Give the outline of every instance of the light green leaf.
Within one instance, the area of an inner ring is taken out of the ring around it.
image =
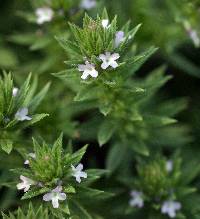
[[[31,199],[32,198],[48,192],[51,190],[48,188],[40,188],[36,187],[38,188],[33,188],[31,189],[23,195],[21,199],[23,200],[27,199]]]
[[[134,139],[131,140],[133,141],[130,141],[128,146],[134,150],[136,152],[140,154],[145,156],[149,156],[149,150],[144,142],[140,140],[134,138]]]
[[[2,139],[1,138],[0,143],[2,150],[3,150],[7,153],[9,154],[12,150],[13,146],[13,142],[11,140],[7,139]]]
[[[101,146],[108,142],[112,136],[115,130],[115,124],[112,122],[108,120],[105,120],[101,125],[98,132],[98,142],[100,146]]]
[[[127,147],[125,145],[121,144],[117,143],[119,144],[115,144],[111,146],[109,151],[108,154],[106,161],[106,170],[107,168],[110,172],[108,173],[111,173],[115,171],[119,166],[120,164],[123,160],[127,151]]]

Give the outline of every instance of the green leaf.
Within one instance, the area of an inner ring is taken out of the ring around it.
[[[30,47],[30,50],[34,51],[37,50],[43,49],[49,45],[51,42],[52,44],[52,39],[47,37],[42,37],[44,38],[40,38],[35,41]]]
[[[112,122],[108,120],[105,120],[101,125],[98,132],[98,142],[100,146],[101,146],[108,142],[111,138],[115,130],[115,124]]]
[[[188,73],[190,75],[195,77],[200,78],[200,71],[198,66],[196,65],[191,61],[182,55],[177,53],[175,54],[171,54],[169,55],[169,59],[172,63],[173,64],[177,67],[184,72]]]
[[[127,152],[127,147],[125,145],[117,143],[117,144],[112,145],[112,147],[110,147],[106,161],[106,170],[107,168],[110,172],[108,173],[113,173],[119,166],[123,160],[125,156],[125,155]]]
[[[159,116],[160,114],[170,117],[174,116],[185,109],[186,109],[186,108],[188,104],[188,100],[185,98],[177,98],[179,99],[169,100],[168,100],[160,104],[160,105],[156,111],[156,112]]]
[[[91,85],[85,86],[80,90],[76,96],[75,95],[74,101],[79,101],[92,100],[97,98],[98,91],[96,87],[92,84]]]
[[[34,112],[42,101],[46,95],[49,89],[50,85],[50,83],[47,83],[45,87],[30,101],[29,106],[31,110],[31,112]]]
[[[66,80],[77,79],[80,74],[79,73],[77,69],[73,68],[65,70],[64,70],[57,73],[52,73],[52,75],[59,78],[63,80]]]
[[[133,141],[130,141],[128,146],[134,150],[136,152],[140,154],[145,156],[149,156],[149,150],[144,142],[135,138],[133,139],[131,140]]]
[[[145,52],[130,59],[126,60],[126,63],[120,67],[119,68],[117,71],[122,71],[127,70],[126,75],[124,76],[128,77],[134,74],[144,63],[148,60],[150,56],[156,52],[157,48],[152,47],[150,48],[146,51]]]
[[[56,39],[59,43],[62,48],[67,52],[67,54],[73,55],[77,57],[78,56],[82,57],[81,54],[79,47],[74,43],[73,42],[63,38],[56,37]]]
[[[28,93],[30,86],[31,74],[29,74],[29,75],[24,83],[20,89],[18,93],[19,93],[16,99],[15,107],[16,109],[17,110],[22,107],[26,99],[26,97]]]
[[[81,185],[91,185],[89,184],[93,183],[104,175],[109,173],[109,171],[108,170],[98,169],[88,169],[90,170],[86,170],[87,174],[87,180],[83,180],[85,181],[81,182]]]
[[[64,189],[62,190],[66,193],[76,193],[76,191],[74,187],[70,185],[66,186],[63,188]]]
[[[54,144],[52,149],[52,153],[55,158],[56,163],[55,163],[57,174],[57,175],[61,175],[62,173],[62,164],[61,166],[62,160],[62,147],[63,133],[61,133],[61,134]]]
[[[110,113],[112,109],[112,105],[110,104],[103,104],[99,106],[99,109],[101,113],[105,116],[106,116]]]
[[[24,128],[28,126],[30,126],[38,122],[44,118],[50,115],[48,114],[43,114],[45,113],[41,114],[36,114],[30,117],[33,118],[29,121],[26,121],[23,127]]]
[[[85,145],[84,147],[72,154],[67,154],[64,159],[64,161],[66,168],[70,166],[72,165],[70,164],[75,164],[79,163],[86,152],[88,145]]]
[[[168,125],[170,125],[176,123],[177,121],[178,120],[167,117],[162,116],[148,115],[143,116],[145,117],[144,119],[148,125],[154,126],[157,127]]]
[[[1,138],[0,143],[2,150],[3,150],[7,153],[8,153],[9,155],[12,150],[13,146],[13,142],[11,140],[7,139],[2,139]]]
[[[73,211],[76,216],[74,216],[74,219],[78,218],[76,219],[78,219],[82,218],[80,219],[93,219],[93,218],[85,208],[78,202],[74,200],[71,200],[69,204],[71,210],[72,209]]]
[[[88,198],[100,200],[103,199],[105,199],[113,197],[113,194],[111,193],[105,192],[101,190],[95,189],[84,187],[77,187],[77,194],[79,194],[79,196],[77,196],[77,199],[81,199],[85,200],[86,196]]]
[[[40,188],[36,187],[38,188],[32,188],[23,195],[21,199],[23,200],[27,199],[31,199],[32,198],[48,192],[51,190],[48,188]]]

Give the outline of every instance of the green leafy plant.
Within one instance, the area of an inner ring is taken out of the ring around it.
[[[86,198],[99,199],[105,198],[110,196],[110,194],[96,189],[88,188],[88,186],[99,178],[99,177],[106,172],[102,170],[92,169],[87,171],[83,171],[83,166],[80,162],[87,149],[87,145],[73,154],[69,145],[65,151],[62,147],[62,134],[51,147],[45,141],[41,145],[33,138],[34,152],[27,155],[25,163],[29,165],[29,169],[25,168],[15,169],[13,171],[20,175],[21,183],[17,184],[17,188],[20,190],[24,190],[25,194],[23,195],[22,199],[30,199],[34,197],[43,195],[43,201],[52,202],[53,208],[51,206],[50,208],[53,214],[60,218],[60,214],[65,213],[71,215],[76,214],[76,212],[73,212],[74,205],[81,209],[79,211],[84,211],[80,201],[80,204],[77,200],[83,200]],[[61,202],[61,207],[59,207],[59,200],[64,202]]]
[[[16,213],[17,214],[13,214],[11,213],[8,215],[3,214],[3,219],[29,219],[42,218],[47,219],[52,218],[54,217],[50,217],[49,214],[48,209],[44,209],[42,206],[38,208],[39,209],[34,208],[32,203],[30,203],[28,208],[27,213],[25,210],[25,212],[20,208],[19,207]]]
[[[28,77],[20,89],[19,89],[13,85],[13,81],[12,77],[10,73],[8,74],[4,73],[4,75],[0,82],[0,127],[1,131],[0,136],[1,136],[0,143],[2,149],[8,153],[10,153],[12,149],[13,145],[12,135],[27,127],[32,125],[49,115],[47,114],[34,114],[38,106],[43,99],[47,92],[49,88],[49,83],[37,94],[35,95],[37,84],[37,80],[36,78],[30,86],[31,74]]]
[[[159,102],[152,106],[153,99],[155,99],[155,95],[159,88],[165,84],[171,77],[164,75],[164,68],[160,68],[151,73],[146,79],[138,79],[136,75],[137,71],[144,63],[157,49],[151,48],[140,55],[136,55],[134,50],[131,49],[134,41],[134,37],[140,25],[129,31],[130,22],[120,29],[117,29],[117,20],[116,16],[109,24],[109,19],[105,9],[103,15],[94,20],[86,14],[83,23],[83,28],[78,27],[74,24],[70,24],[71,29],[75,40],[73,41],[63,38],[57,38],[60,44],[71,57],[71,60],[65,62],[69,69],[53,74],[57,77],[74,85],[77,93],[74,100],[83,102],[91,101],[95,101],[95,108],[97,107],[104,116],[99,122],[100,123],[97,134],[99,145],[101,146],[107,143],[113,137],[118,145],[122,144],[130,147],[137,152],[143,155],[149,155],[149,148],[145,145],[155,143],[154,138],[160,138],[157,127],[162,131],[161,135],[168,132],[171,127],[170,124],[176,123],[176,120],[172,117],[185,107],[186,103],[183,99],[172,104],[168,112],[162,112],[162,108],[165,103]],[[80,76],[80,71],[84,73]],[[119,146],[123,149],[124,146]]]
[[[199,182],[200,178],[199,155],[199,88],[198,84],[199,70],[199,29],[198,25],[200,0],[167,0],[163,1],[147,0],[122,1],[118,0],[37,0],[33,1],[13,0],[11,5],[8,0],[1,3],[0,12],[0,68],[11,70],[14,74],[3,72],[0,78],[0,145],[3,151],[0,155],[0,207],[3,219],[65,218],[70,219],[170,219],[199,219],[200,207]],[[55,142],[58,134],[62,133]]]

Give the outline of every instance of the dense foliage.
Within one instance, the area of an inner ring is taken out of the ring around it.
[[[186,219],[200,219],[200,189],[199,184],[200,176],[199,125],[200,121],[199,86],[200,74],[199,65],[200,29],[199,25],[200,11],[200,2],[196,0],[166,0],[162,1],[150,0],[38,0],[34,1],[13,0],[0,3],[1,16],[0,37],[0,67],[3,71],[0,75],[0,181],[1,191],[0,206],[3,219],[33,219],[37,218],[100,219],[108,218],[123,219],[165,219],[169,218]]]

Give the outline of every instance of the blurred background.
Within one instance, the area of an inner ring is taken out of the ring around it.
[[[34,1],[22,0],[0,0],[0,69],[13,72],[16,84],[21,84],[30,72],[39,79],[39,86],[43,86],[48,81],[52,82],[51,88],[44,102],[40,107],[42,111],[55,115],[44,122],[42,122],[33,130],[27,130],[23,137],[35,135],[41,136],[49,141],[56,138],[61,131],[64,131],[66,139],[73,139],[78,145],[88,141],[97,146],[92,148],[87,152],[91,159],[87,164],[104,168],[104,161],[107,148],[100,149],[95,141],[92,137],[92,131],[84,123],[88,119],[84,112],[81,104],[72,105],[71,101],[76,90],[72,85],[63,83],[52,76],[51,73],[58,72],[65,68],[63,61],[67,59],[66,55],[60,47],[55,39],[55,35],[60,35],[69,36],[69,29],[68,22],[70,21],[80,25],[85,12],[95,17],[97,13],[101,14],[104,7],[106,7],[111,18],[117,13],[119,29],[126,22],[130,19],[132,28],[141,22],[142,26],[136,37],[136,46],[138,51],[142,51],[147,48],[153,45],[160,48],[145,64],[137,73],[138,77],[144,77],[155,68],[162,65],[166,66],[166,74],[172,75],[173,79],[168,82],[160,91],[159,95],[166,99],[181,97],[186,97],[188,101],[188,108],[178,116],[180,123],[186,125],[190,133],[190,143],[182,146],[183,155],[185,160],[190,159],[195,153],[196,159],[200,159],[200,60],[200,4],[198,0],[188,1],[190,0],[122,0],[98,0],[95,7],[87,8],[81,7],[81,1],[77,0],[51,0],[56,14],[56,18],[53,22],[40,26],[35,21],[35,10],[39,7],[45,4],[49,4],[49,1],[41,0]],[[17,204],[16,191],[2,188],[0,199],[0,210],[14,209]],[[10,169],[10,164],[15,162],[18,166],[23,162],[19,156],[13,153],[11,157],[1,154],[1,160],[0,164],[1,174],[1,182],[10,177],[6,170]],[[84,105],[86,111],[90,109],[92,105],[88,104],[88,106]],[[83,124],[81,128],[77,129],[77,124]],[[31,145],[28,141],[26,145]],[[86,132],[91,134],[87,136]],[[54,127],[56,131],[51,128]]]

